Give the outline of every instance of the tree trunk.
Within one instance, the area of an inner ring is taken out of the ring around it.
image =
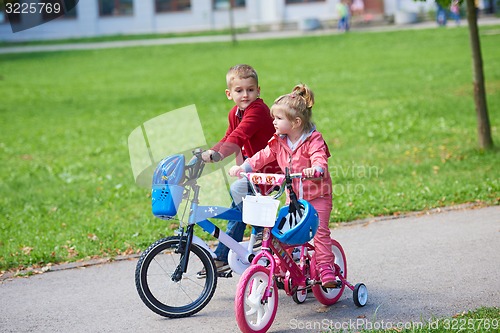
[[[234,18],[233,5],[231,0],[229,0],[229,9],[228,7],[229,13],[230,29],[231,33],[231,37],[233,44],[236,44],[237,42],[235,25],[234,24]]]
[[[467,16],[473,61],[473,75],[474,95],[476,114],[477,113],[479,145],[481,149],[488,149],[493,147],[493,142],[491,134],[490,124],[488,114],[486,96],[484,75],[482,58],[479,35],[477,21],[477,15],[474,0],[466,0],[467,6]]]

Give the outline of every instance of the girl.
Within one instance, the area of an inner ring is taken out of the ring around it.
[[[303,172],[306,177],[313,177],[317,170],[324,176],[318,180],[304,180],[302,188],[300,188],[300,179],[294,179],[294,189],[299,189],[304,199],[311,203],[319,214],[319,226],[314,241],[318,268],[323,287],[328,288],[335,287],[336,283],[335,275],[333,270],[334,256],[332,252],[329,224],[329,219],[332,208],[332,181],[329,174],[327,160],[330,155],[327,145],[322,136],[316,129],[311,120],[314,97],[313,92],[305,85],[301,84],[294,87],[293,91],[276,99],[270,111],[276,131],[273,137],[269,141],[267,147],[256,153],[253,157],[249,158],[240,166],[233,166],[229,171],[230,176],[238,176],[242,172],[249,172],[260,169],[265,165],[273,161],[277,161],[283,173],[288,166],[290,173]]]

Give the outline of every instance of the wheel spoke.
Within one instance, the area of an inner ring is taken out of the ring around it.
[[[262,305],[261,308],[260,306],[257,312],[257,318],[256,318],[257,320],[256,325],[260,325],[265,314],[263,307]]]
[[[256,307],[252,307],[247,311],[244,313],[248,316],[250,316],[256,313],[257,312],[257,308]]]

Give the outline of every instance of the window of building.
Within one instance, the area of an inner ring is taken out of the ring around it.
[[[99,0],[99,12],[100,16],[116,16],[133,15],[133,0]]]
[[[290,4],[307,3],[320,2],[324,2],[327,0],[286,0],[285,4]]]
[[[244,0],[213,0],[214,9],[228,9],[231,2],[232,9],[233,8],[241,8],[246,6],[246,1]]]
[[[155,11],[158,13],[167,12],[171,12],[186,11],[191,9],[191,0],[155,0]]]

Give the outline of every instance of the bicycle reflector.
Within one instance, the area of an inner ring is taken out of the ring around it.
[[[160,162],[154,172],[152,184],[152,211],[155,216],[164,219],[169,219],[173,217],[177,214],[177,209],[182,200],[184,188],[178,185],[184,180],[185,159],[183,154],[168,156]]]
[[[312,205],[308,202],[301,199],[295,205],[291,202],[289,206],[285,206],[280,209],[276,223],[272,230],[273,235],[281,242],[288,245],[301,245],[311,240],[316,233],[319,223],[318,214]]]

